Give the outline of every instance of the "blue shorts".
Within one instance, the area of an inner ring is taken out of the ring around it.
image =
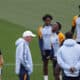
[[[21,65],[20,70],[19,80],[30,80],[30,76],[28,75],[28,71],[25,70],[24,66]]]

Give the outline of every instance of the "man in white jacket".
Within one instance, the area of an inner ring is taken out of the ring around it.
[[[75,40],[72,39],[72,33],[70,32],[68,32],[64,35],[66,36],[66,40],[65,40],[63,45],[59,50],[57,54],[57,59],[58,63],[62,69],[63,71],[64,76],[63,74],[63,80],[79,80],[79,76],[80,64],[80,45],[77,44]]]
[[[26,31],[22,34],[22,38],[18,39],[16,42],[16,74],[19,76],[19,80],[30,80],[30,75],[33,71],[33,66],[31,54],[29,46],[29,42],[33,41],[32,40],[32,37],[36,37],[37,36],[30,31]]]

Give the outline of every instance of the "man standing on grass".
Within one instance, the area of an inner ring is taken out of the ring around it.
[[[57,59],[58,63],[62,69],[63,71],[63,80],[79,80],[79,76],[80,64],[80,45],[76,43],[76,41],[72,39],[73,37],[71,36],[73,36],[71,32],[67,32],[65,35],[66,39],[63,44],[63,45],[59,50],[57,54]]]
[[[25,31],[22,36],[23,38],[18,39],[16,42],[16,47],[17,45],[16,50],[16,73],[19,77],[19,80],[30,80],[30,75],[33,71],[33,66],[31,54],[29,46],[29,44],[32,40],[32,37],[36,37],[37,36],[30,31]]]
[[[42,19],[44,23],[42,27],[41,25],[38,30],[38,33],[39,45],[41,53],[43,64],[43,73],[44,77],[43,75],[44,79],[44,80],[48,80],[48,68],[49,60],[51,60],[53,64],[53,56],[51,44],[51,40],[52,30],[52,26],[51,21],[52,23],[53,17],[49,14],[47,14],[43,16]]]

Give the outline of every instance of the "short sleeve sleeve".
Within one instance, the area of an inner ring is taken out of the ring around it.
[[[64,34],[60,32],[58,35],[59,39],[59,43],[61,44],[65,39],[65,38]]]
[[[79,16],[74,16],[72,22],[72,27],[75,27],[76,25],[76,20],[78,17]]]
[[[42,35],[42,26],[39,26],[38,31],[38,35],[41,39]]]

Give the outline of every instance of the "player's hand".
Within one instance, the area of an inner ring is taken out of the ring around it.
[[[74,72],[71,67],[69,71],[72,73],[74,73]]]
[[[73,67],[71,67],[70,70],[71,73],[73,73],[77,70]]]

